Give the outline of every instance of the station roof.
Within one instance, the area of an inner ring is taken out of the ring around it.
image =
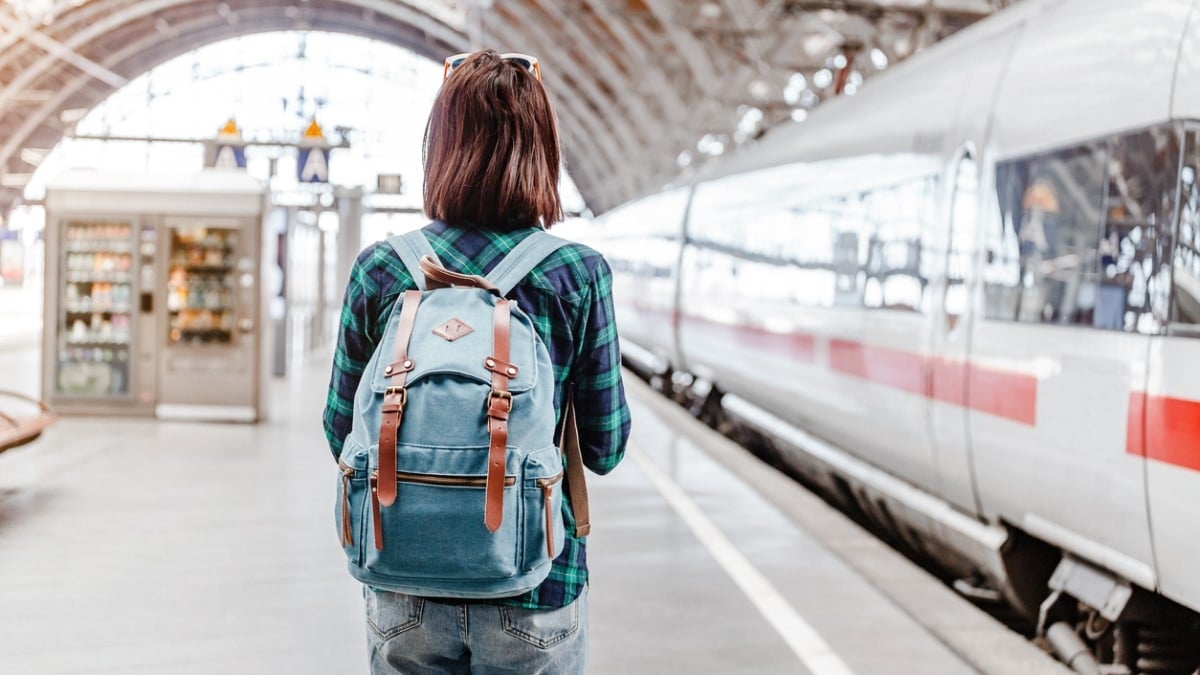
[[[542,60],[546,83],[558,107],[568,167],[590,208],[598,213],[677,179],[682,168],[738,144],[836,94],[838,88],[850,93],[869,76],[1017,0],[304,0],[9,0],[0,8],[0,208],[14,203],[38,162],[86,112],[130,80],[169,59],[215,41],[241,35],[282,30],[319,30],[354,34],[393,43],[435,60],[482,45],[534,54]]]

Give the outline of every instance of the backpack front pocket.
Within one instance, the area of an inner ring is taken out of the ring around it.
[[[517,496],[517,477],[507,474],[504,483],[503,498],[505,514],[501,527],[493,534],[484,524],[486,474],[435,474],[410,471],[397,471],[397,499],[392,506],[380,506],[377,499],[372,499],[372,536],[383,539],[361,547],[366,551],[364,568],[368,571],[405,579],[452,579],[461,578],[504,579],[516,576],[518,564],[518,526],[522,509]],[[378,478],[377,472],[371,472],[370,487],[374,493]]]

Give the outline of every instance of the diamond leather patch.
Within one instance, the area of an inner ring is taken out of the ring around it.
[[[434,334],[448,341],[453,341],[473,332],[473,328],[464,322],[456,318],[452,318],[432,331]]]

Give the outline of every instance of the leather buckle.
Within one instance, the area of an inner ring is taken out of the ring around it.
[[[407,403],[407,391],[406,387],[389,386],[385,391],[385,399],[395,394],[400,394],[400,407],[405,407]]]
[[[508,402],[508,407],[505,413],[512,413],[513,397],[511,392],[507,391],[503,391],[492,389],[488,394],[485,407],[490,410],[494,398],[499,398]]]

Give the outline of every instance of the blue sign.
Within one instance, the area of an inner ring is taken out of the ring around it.
[[[216,151],[212,166],[216,168],[227,169],[242,169],[246,168],[246,161],[245,146],[241,145],[221,144],[217,144]]]
[[[330,151],[328,147],[301,147],[299,151],[298,170],[298,180],[303,183],[329,183],[328,171]]]

